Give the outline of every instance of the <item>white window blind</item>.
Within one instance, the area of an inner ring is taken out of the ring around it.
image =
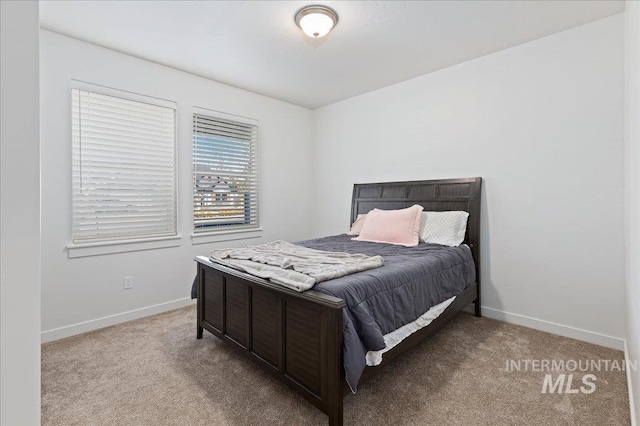
[[[202,113],[196,112],[193,116],[194,217],[194,232],[258,228],[258,206],[257,122],[211,112]]]
[[[123,93],[123,97],[115,96],[74,88],[72,92],[72,144],[73,220],[72,231],[73,243],[101,242],[169,236],[177,235],[176,180],[176,150],[175,105],[169,106],[152,103],[155,99],[140,101],[142,97]]]

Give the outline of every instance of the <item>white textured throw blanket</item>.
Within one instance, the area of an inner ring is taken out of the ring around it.
[[[353,254],[338,252],[321,251],[303,247],[283,241],[275,241],[270,243],[234,249],[215,249],[211,251],[210,258],[213,262],[246,272],[252,275],[270,280],[275,283],[279,284],[300,292],[310,289],[316,283],[383,266],[383,258],[379,256],[367,256],[363,254]]]

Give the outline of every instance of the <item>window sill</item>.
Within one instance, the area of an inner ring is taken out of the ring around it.
[[[191,233],[192,245],[238,240],[260,238],[262,235],[263,230],[260,228],[255,228],[251,229],[208,232]]]
[[[79,244],[75,244],[71,243],[66,246],[68,250],[68,258],[75,258],[102,255],[163,248],[180,246],[182,237],[179,235],[173,236],[152,238],[102,242]]]

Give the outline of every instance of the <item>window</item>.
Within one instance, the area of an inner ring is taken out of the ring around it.
[[[193,115],[194,223],[195,233],[230,230],[238,231],[258,228],[257,127],[256,121],[214,112],[197,110]]]
[[[72,155],[73,209],[72,239],[74,244],[109,242],[177,236],[176,181],[176,145],[175,104],[160,100],[94,86],[90,86],[78,83],[72,90]]]

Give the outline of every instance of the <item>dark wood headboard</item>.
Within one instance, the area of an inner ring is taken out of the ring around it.
[[[480,261],[480,198],[482,181],[481,177],[468,178],[378,183],[354,184],[351,217],[351,224],[355,221],[357,215],[366,213],[375,208],[389,210],[409,207],[414,204],[422,205],[425,211],[465,211],[469,213],[465,242],[471,249],[478,273]]]

